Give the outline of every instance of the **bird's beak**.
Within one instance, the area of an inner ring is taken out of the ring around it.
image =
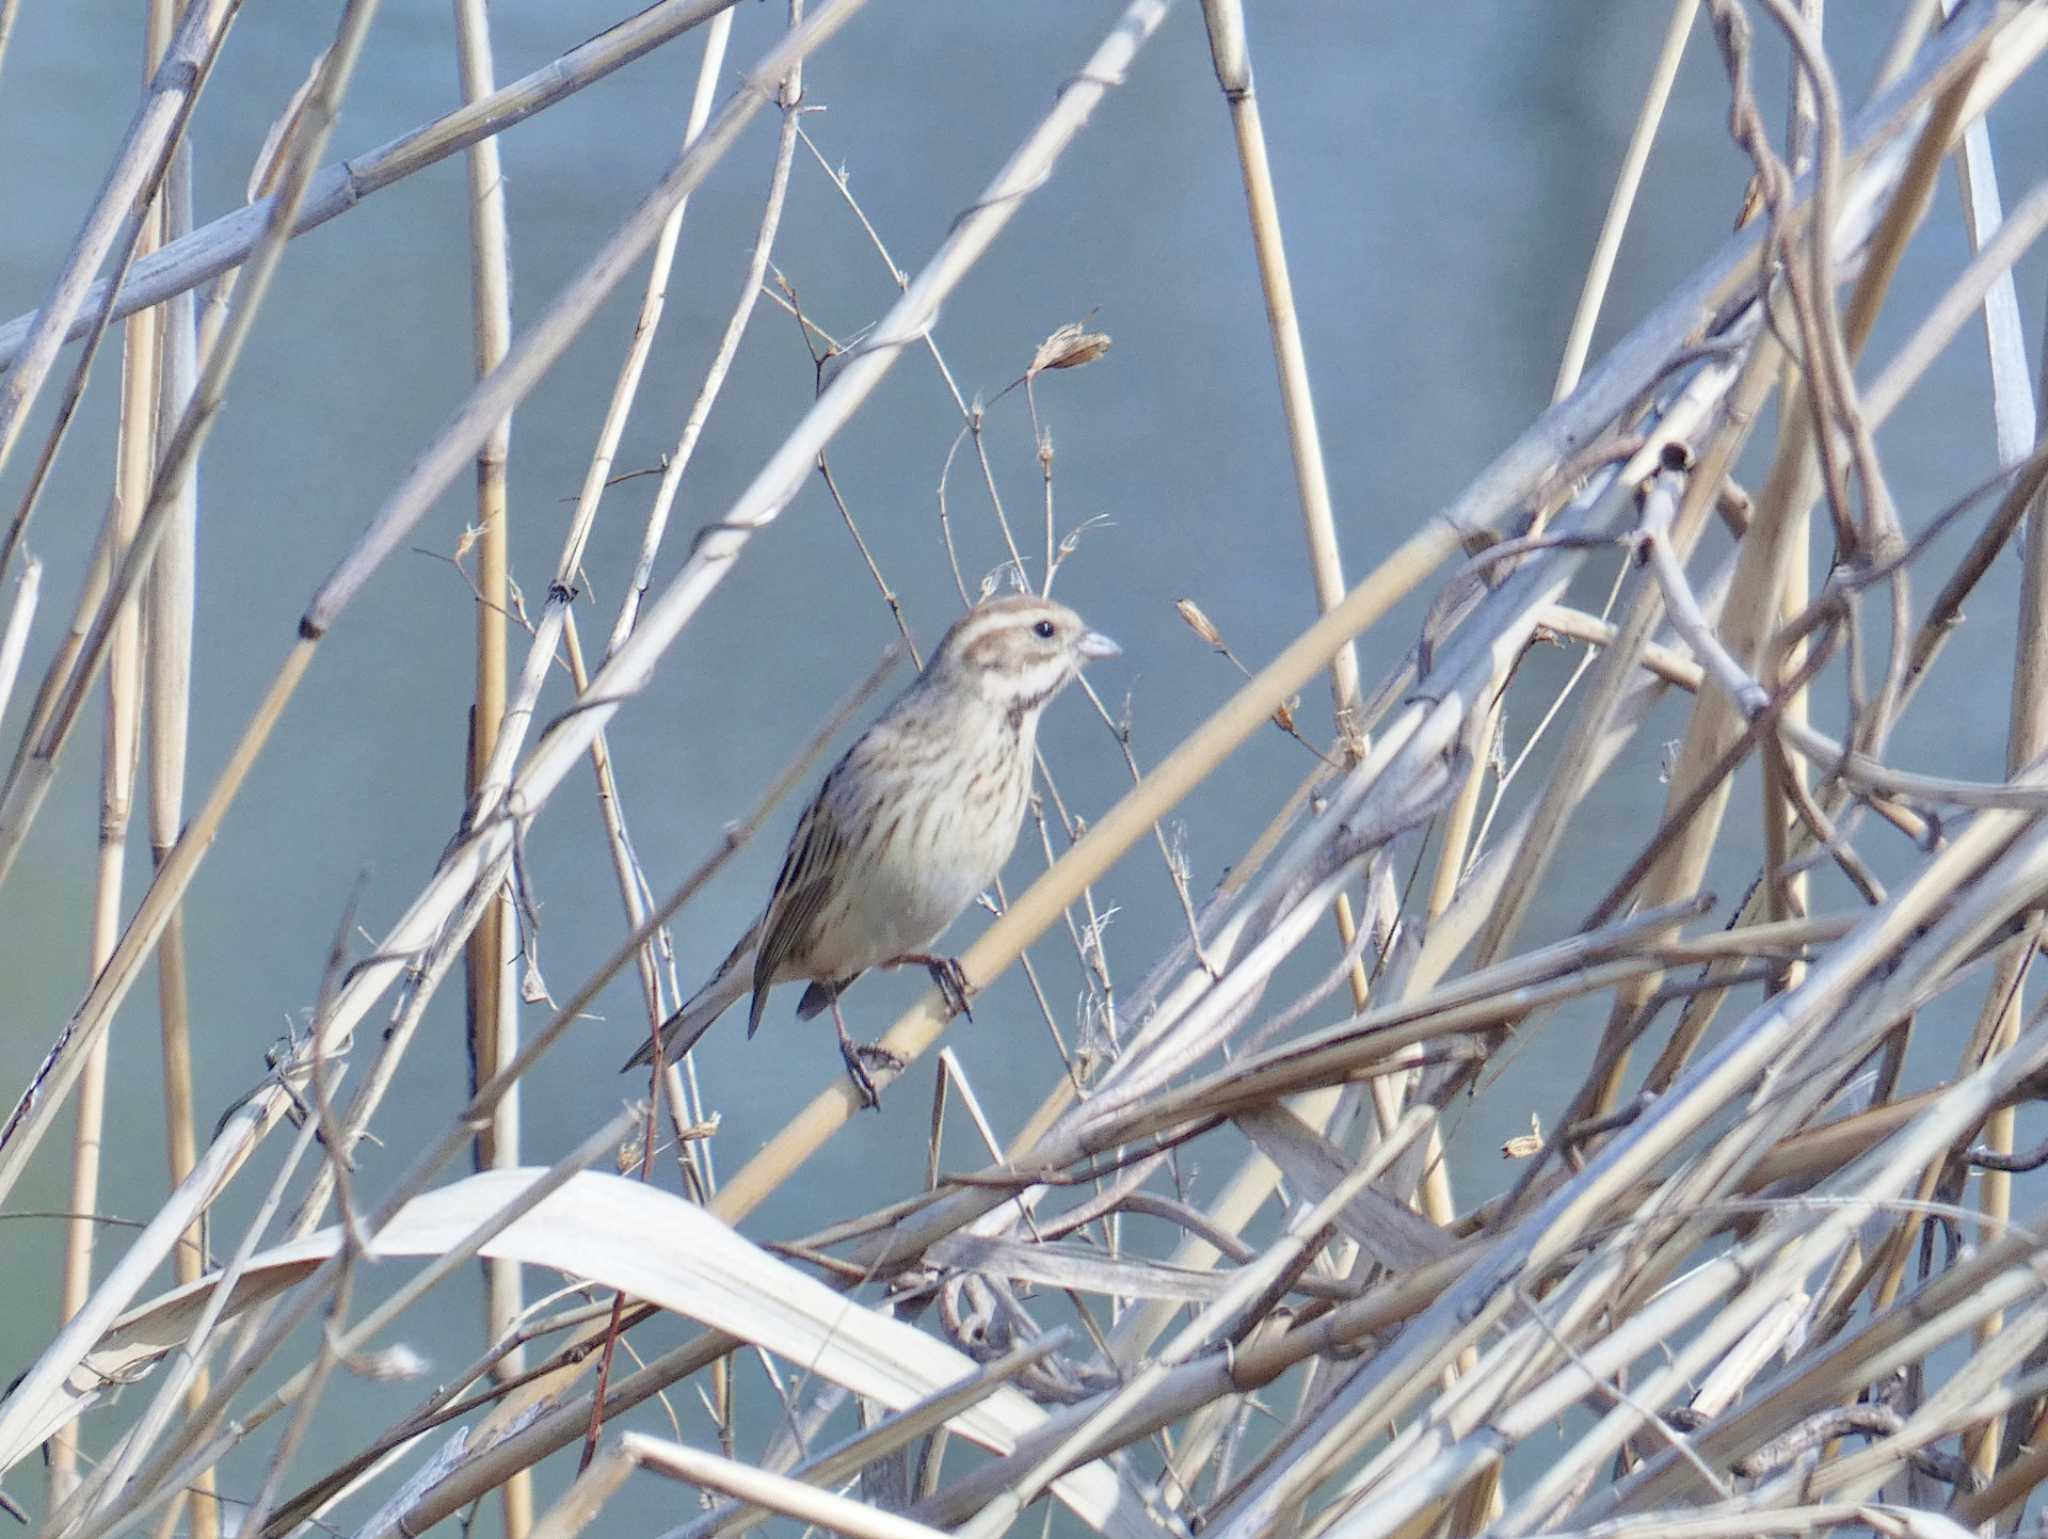
[[[1121,655],[1121,647],[1106,635],[1092,631],[1085,634],[1078,643],[1077,649],[1084,659],[1095,660],[1111,658]]]

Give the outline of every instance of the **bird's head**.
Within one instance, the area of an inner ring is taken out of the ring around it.
[[[1014,724],[1034,715],[1090,661],[1119,655],[1120,649],[1110,638],[1090,630],[1075,612],[1061,603],[1030,596],[1014,596],[987,600],[956,621],[944,637],[927,670],[927,680],[949,687],[965,687],[1008,713]]]

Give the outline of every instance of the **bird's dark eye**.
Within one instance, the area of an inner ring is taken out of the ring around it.
[[[1050,640],[1055,636],[1055,625],[1050,619],[1042,619],[1034,625],[1033,629],[1035,634],[1041,639]]]

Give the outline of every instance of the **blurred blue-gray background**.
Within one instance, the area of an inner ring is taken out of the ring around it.
[[[1462,486],[1545,405],[1594,237],[1667,13],[1642,0],[1493,0],[1481,5],[1256,7],[1250,38],[1349,575],[1361,575]],[[1237,675],[1183,626],[1173,602],[1193,597],[1253,667],[1298,633],[1315,608],[1231,133],[1196,6],[1184,2],[945,311],[935,337],[963,391],[991,400],[987,432],[1005,505],[1036,550],[1042,494],[1022,392],[996,399],[1055,326],[1084,318],[1116,340],[1103,362],[1039,380],[1061,530],[1097,516],[1057,588],[1125,650],[1092,676],[1150,765],[1229,694]],[[472,376],[466,169],[452,157],[292,244],[204,458],[191,794],[205,792],[283,655],[306,600],[465,393]],[[470,588],[448,561],[474,511],[465,476],[336,628],[232,812],[187,904],[201,1115],[208,1121],[263,1074],[263,1050],[310,1006],[335,924],[361,877],[360,925],[375,936],[418,890],[459,816],[473,621]],[[668,890],[895,633],[837,512],[815,479],[738,564],[610,735],[626,817],[656,890]],[[906,270],[921,265],[1115,19],[1111,5],[926,3],[871,6],[805,70],[806,127]],[[0,313],[39,302],[123,137],[139,87],[137,6],[27,0],[0,78]],[[532,321],[671,161],[696,75],[702,35],[687,36],[504,136],[518,326]],[[97,804],[98,718],[72,745],[28,852],[0,894],[0,1091],[11,1101],[84,988]],[[835,479],[922,642],[934,641],[958,607],[939,537],[937,487],[960,420],[930,361],[910,352],[831,451]],[[1734,222],[1750,169],[1726,136],[1726,78],[1705,29],[1694,35],[1618,267],[1595,355],[1714,250]],[[654,467],[672,443],[737,293],[767,181],[776,125],[765,112],[690,204],[663,325],[615,468]],[[517,413],[511,449],[514,578],[537,611],[640,298],[636,273]],[[337,7],[297,1],[246,8],[194,122],[198,219],[233,209],[271,121],[330,37]],[[763,302],[683,488],[658,586],[811,401],[814,371],[793,319]],[[1980,778],[2001,774],[2016,564],[1996,570],[1894,751],[1913,766]],[[549,981],[560,995],[616,943],[624,923],[587,773],[578,773],[534,826],[527,852]],[[110,343],[29,539],[48,570],[23,684],[2,725],[9,750],[73,599],[109,493],[116,355]],[[1970,327],[1881,440],[1902,514],[1914,527],[1994,466],[1981,333]],[[770,1239],[914,1191],[923,1180],[929,1061],[751,1220]],[[774,261],[818,326],[850,339],[888,307],[895,284],[817,164],[801,148]],[[729,1172],[839,1069],[828,1035],[788,1020],[792,996],[751,1044],[728,1022],[699,1054]],[[361,153],[459,103],[448,7],[391,3],[377,21],[329,157]],[[525,1151],[537,1163],[562,1154],[637,1089],[613,1071],[647,1026],[631,979],[619,983],[528,1084]],[[118,1019],[104,1210],[146,1218],[165,1190],[153,983],[145,980]],[[1251,741],[1176,816],[1199,898],[1244,849],[1311,762],[1277,731]],[[1654,722],[1582,820],[1538,925],[1574,921],[1637,847],[1662,807],[1657,754],[1682,717]],[[1461,1112],[1451,1171],[1462,1204],[1499,1186],[1498,1142],[1575,1085],[1591,1048],[1582,1021],[1555,1023],[1513,1076]],[[1054,1082],[1057,1060],[1020,977],[1007,978],[949,1040],[1005,1134]],[[374,1193],[458,1105],[466,1073],[459,987],[437,1002],[362,1163]],[[16,1217],[0,1240],[0,1371],[22,1368],[53,1329],[59,1226]],[[1182,930],[1157,850],[1142,844],[1099,887],[1118,984],[1132,985]],[[789,808],[677,924],[682,976],[693,985],[755,913],[794,812]],[[1112,736],[1076,694],[1051,711],[1043,743],[1073,812],[1097,816],[1129,783]],[[511,80],[619,19],[592,0],[496,7],[497,76]],[[655,483],[644,476],[608,494],[587,558],[586,645],[609,629]],[[1870,352],[1880,362],[1966,255],[1950,176]],[[1992,120],[2009,200],[2048,171],[2048,100],[2021,90]],[[1849,99],[1861,99],[1900,6],[1832,10],[1829,41]],[[962,455],[947,493],[970,582],[1003,559],[980,476]],[[428,1353],[450,1370],[478,1344],[472,1278],[444,1291]],[[1412,642],[1427,592],[1360,643],[1368,683]],[[1056,935],[1034,951],[1068,1032],[1082,985],[1072,950]],[[856,1028],[882,1029],[923,980],[885,977],[852,996]],[[781,9],[739,7],[729,82],[781,33]],[[12,1207],[63,1208],[65,1139],[52,1139]],[[412,1403],[412,1387],[338,1390],[363,1432]],[[650,1480],[612,1514],[653,1532],[680,1508]],[[1758,89],[1776,124],[1785,100],[1783,49],[1766,39]],[[1546,699],[1571,663],[1563,653],[1532,662],[1526,699]],[[2038,337],[2044,266],[2019,269],[2028,337]],[[1327,690],[1303,696],[1303,729],[1328,739]],[[1739,892],[1753,858],[1736,839],[1720,891]],[[32,455],[18,454],[0,492],[10,510]],[[228,1491],[255,1485],[254,1460],[228,1466]],[[148,874],[139,821],[129,902]],[[1509,704],[1511,750],[1536,717]],[[569,698],[558,669],[541,714]],[[1011,889],[1039,862],[1028,838]]]

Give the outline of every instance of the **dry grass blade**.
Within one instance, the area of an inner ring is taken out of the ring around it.
[[[813,1487],[701,1451],[635,1434],[626,1434],[621,1451],[640,1464],[703,1487],[722,1492],[797,1521],[861,1539],[940,1539],[942,1531],[890,1514],[869,1505],[819,1491]]]
[[[896,1409],[914,1405],[971,1372],[972,1362],[921,1332],[864,1308],[760,1251],[702,1210],[638,1182],[583,1172],[498,1231],[480,1252],[591,1279],[764,1347]],[[376,1232],[379,1255],[446,1256],[478,1222],[500,1215],[527,1191],[536,1171],[489,1172],[438,1189],[410,1203]],[[207,1292],[203,1283],[173,1292],[127,1315],[81,1367],[95,1384],[114,1372],[127,1376],[182,1338]],[[308,1277],[341,1246],[342,1231],[331,1229],[255,1256],[238,1284],[228,1312],[244,1310]],[[960,1412],[953,1420],[961,1434],[1005,1452],[1043,1417],[1021,1394],[1005,1389]],[[1063,1486],[1063,1494],[1102,1523],[1117,1505],[1116,1485],[1103,1473]]]
[[[25,561],[15,580],[4,630],[0,630],[0,713],[4,711],[19,671],[40,595],[42,563],[31,555]]]

